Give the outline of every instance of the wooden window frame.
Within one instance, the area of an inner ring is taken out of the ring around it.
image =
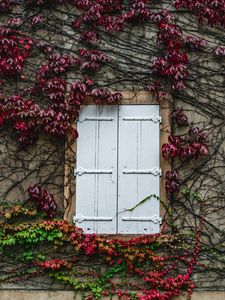
[[[74,176],[74,170],[76,163],[76,153],[77,145],[76,141],[70,136],[68,136],[65,145],[65,157],[64,180],[64,220],[71,222],[75,213],[76,199],[76,182]],[[160,147],[165,143],[167,143],[171,130],[170,120],[171,106],[171,98],[168,98],[161,101],[157,101],[153,95],[147,92],[122,92],[123,98],[117,105],[132,105],[136,104],[145,105],[160,105],[160,114],[162,118],[162,121],[160,125]],[[159,149],[160,153],[160,166],[162,170],[162,175],[160,181],[160,198],[164,201],[166,201],[165,180],[165,172],[171,168],[169,162],[162,157],[161,149]],[[92,98],[90,97],[85,99],[84,105],[89,105],[94,104]],[[162,205],[160,205],[160,216],[163,217],[165,213],[165,211]],[[121,234],[116,234],[116,236],[121,236]],[[124,236],[132,236],[128,234]],[[76,123],[74,126],[76,127]]]

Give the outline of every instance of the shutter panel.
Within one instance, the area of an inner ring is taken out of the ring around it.
[[[77,164],[75,172],[76,178],[76,213],[74,220],[77,226],[83,228],[86,233],[109,233],[113,234],[116,233],[117,188],[117,138],[118,110],[117,106],[103,106],[89,105],[82,108],[77,125],[79,136],[77,140]]]
[[[155,105],[125,105],[119,107],[119,142],[118,195],[118,232],[132,234],[146,234],[159,232],[159,210],[160,204],[158,200],[153,198],[141,204],[131,211],[124,211],[134,207],[142,200],[148,196],[154,194],[159,196],[160,178],[159,174],[160,172],[159,165],[160,161],[159,154],[160,145],[159,136],[159,106]]]

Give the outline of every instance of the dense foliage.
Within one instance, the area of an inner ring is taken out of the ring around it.
[[[153,74],[167,81],[172,89],[184,89],[188,75],[187,65],[189,60],[184,48],[189,44],[197,48],[205,45],[203,40],[190,36],[184,37],[181,28],[175,24],[173,15],[164,9],[154,13],[143,0],[132,0],[126,11],[122,1],[106,1],[74,1],[73,5],[82,12],[77,19],[71,22],[71,28],[80,30],[80,37],[83,42],[90,43],[90,49],[80,48],[75,56],[57,54],[51,45],[36,40],[13,28],[20,27],[23,21],[19,17],[14,17],[8,20],[0,32],[1,51],[0,56],[0,74],[3,79],[2,84],[9,77],[26,81],[26,76],[23,72],[23,66],[25,61],[29,56],[32,49],[38,50],[45,55],[46,63],[37,69],[34,83],[16,95],[5,96],[0,107],[0,115],[1,125],[5,120],[11,123],[20,144],[24,146],[34,143],[38,132],[43,131],[49,134],[64,137],[70,129],[77,138],[77,134],[69,125],[76,119],[80,106],[86,97],[91,95],[96,103],[117,103],[122,97],[120,93],[114,94],[105,88],[98,88],[92,77],[100,70],[103,65],[108,63],[110,59],[103,51],[94,49],[97,42],[101,37],[94,31],[100,26],[107,32],[121,32],[126,24],[149,22],[154,22],[158,29],[157,44],[162,50],[162,54],[153,59],[151,67]],[[71,68],[82,73],[84,77],[81,81],[71,82],[69,89],[69,97],[65,97],[68,83],[65,76]],[[63,2],[39,1],[26,1],[29,10],[37,6],[51,7]],[[157,80],[147,84],[147,90],[157,93],[159,97],[164,95],[161,90],[163,82]],[[45,20],[43,16],[36,15],[30,18],[30,27],[45,26]],[[43,109],[35,102],[36,97],[43,95],[47,97],[49,105]],[[7,1],[1,5],[3,11],[12,9],[11,3]],[[91,30],[85,31],[86,24]]]
[[[19,283],[37,277],[47,275],[71,287],[77,292],[83,292],[89,299],[112,295],[124,296],[128,299],[156,299],[165,300],[175,296],[179,296],[183,290],[191,295],[195,285],[191,278],[200,250],[200,237],[204,220],[202,217],[195,238],[195,249],[190,248],[187,243],[187,238],[193,238],[180,235],[165,235],[164,233],[139,237],[124,241],[117,239],[108,239],[104,237],[92,234],[85,235],[82,230],[65,221],[59,220],[44,220],[51,217],[52,207],[45,205],[45,210],[38,203],[35,208],[31,203],[35,197],[35,202],[43,203],[44,196],[48,204],[49,194],[38,186],[29,190],[31,197],[30,202],[25,205],[16,205],[12,207],[8,205],[1,207],[0,252],[3,260],[13,260],[14,266],[2,272],[0,281],[10,283]],[[17,257],[13,256],[14,251],[17,251]],[[184,247],[186,248],[185,252],[179,251]],[[38,211],[45,212],[42,216]],[[184,268],[181,274],[179,269]],[[25,217],[26,221],[20,222]],[[44,252],[48,249],[48,255]],[[101,267],[97,266],[101,263]]]

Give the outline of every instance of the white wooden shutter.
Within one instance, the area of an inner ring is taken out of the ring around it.
[[[75,173],[76,177],[76,210],[74,220],[77,226],[83,228],[86,233],[116,233],[117,192],[117,136],[118,114],[118,106],[102,106],[90,105],[82,108],[77,125],[79,136],[77,140],[77,160]]]
[[[149,196],[155,194],[159,196],[160,177],[159,152],[160,147],[159,142],[159,106],[155,105],[124,105],[119,107],[119,151],[118,160],[119,158],[118,169],[118,232],[130,234],[146,234],[159,232],[159,211],[160,203],[154,197],[142,204],[138,205],[139,202]],[[133,208],[133,211],[125,211]]]

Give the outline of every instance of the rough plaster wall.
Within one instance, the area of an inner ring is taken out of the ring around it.
[[[215,247],[223,252],[224,246],[224,238],[225,226],[224,217],[225,213],[224,209],[225,205],[225,177],[224,158],[225,142],[224,138],[225,128],[224,124],[219,117],[211,117],[206,113],[202,112],[200,107],[181,102],[182,106],[187,114],[190,123],[203,129],[209,134],[207,142],[209,146],[210,152],[214,156],[207,158],[203,158],[198,161],[192,161],[186,166],[179,162],[176,163],[176,167],[185,183],[186,188],[191,192],[197,192],[205,202],[206,220],[203,235],[203,251],[201,255],[201,263],[220,269],[224,268],[222,260],[223,256],[221,251],[221,261],[215,258]],[[193,213],[199,214],[199,205],[197,201],[194,204],[186,201],[185,203],[175,203],[174,208],[178,216],[186,214],[185,218],[177,218],[178,228],[182,228],[188,232],[192,229],[196,227],[195,219]],[[193,277],[197,284],[199,289],[210,289],[223,290],[225,283],[224,275],[219,277],[216,271],[207,271],[207,273],[203,272],[196,272]],[[181,128],[175,132],[178,134],[186,134],[186,128]]]
[[[47,137],[40,137],[36,145],[24,150],[20,148],[13,138],[6,132],[1,131],[0,136],[1,143],[0,148],[0,160],[1,164],[0,173],[0,197],[2,201],[22,201],[27,199],[27,195],[26,191],[29,185],[40,184],[48,188],[55,196],[61,210],[63,209],[63,186],[64,164],[64,144],[60,141],[52,140]]]

